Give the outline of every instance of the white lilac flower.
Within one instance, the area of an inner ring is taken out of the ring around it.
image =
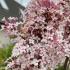
[[[14,61],[10,62],[9,63],[6,68],[7,69],[15,67],[14,66]]]

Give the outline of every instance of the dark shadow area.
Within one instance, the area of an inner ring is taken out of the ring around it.
[[[0,3],[0,19],[1,19],[4,17],[11,17],[9,16],[14,17],[19,17],[20,15],[20,9],[24,10],[25,8],[25,7],[18,3],[14,0],[5,0],[5,2],[7,5],[9,9],[9,10],[4,9],[1,5]],[[1,21],[2,20],[0,20],[0,21]]]

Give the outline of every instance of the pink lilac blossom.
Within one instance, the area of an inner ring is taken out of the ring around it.
[[[50,0],[32,0],[26,8],[24,12],[23,24],[21,26],[18,31],[20,34],[20,40],[18,40],[18,41],[15,45],[13,49],[12,54],[10,60],[11,61],[7,60],[8,64],[6,68],[7,68],[7,70],[11,69],[14,70],[48,70],[49,67],[50,70],[54,70],[58,64],[63,64],[66,57],[70,57],[70,7],[67,1],[63,0],[60,0],[55,6],[55,4],[52,0],[48,1]],[[56,7],[58,8],[55,8]]]
[[[18,29],[17,28],[19,24],[22,24],[21,20],[20,22],[18,22],[18,18],[16,17],[10,17],[8,18],[3,18],[2,20],[3,24],[4,22],[5,24],[1,26],[3,28],[0,30],[7,31],[5,32],[9,34],[7,35],[18,35],[17,32],[18,34]]]
[[[19,29],[18,31],[19,27],[20,26],[24,23],[22,21],[18,21],[20,20],[16,17],[12,17],[6,18],[4,17],[2,20],[2,21],[4,24],[5,25],[1,25],[1,30],[7,33],[8,36],[10,37],[11,41],[13,44],[19,41],[21,37],[20,36]]]

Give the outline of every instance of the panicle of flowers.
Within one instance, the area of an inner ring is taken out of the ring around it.
[[[5,24],[1,26],[3,28],[1,30],[5,31],[5,32],[9,34],[7,35],[18,35],[18,29],[17,29],[19,24],[22,24],[21,20],[20,22],[19,22],[17,17],[10,17],[8,18],[4,18],[3,17],[2,22]]]
[[[63,64],[66,57],[70,57],[70,15],[69,11],[70,6],[69,6],[68,2],[64,1],[65,0],[60,0],[57,5],[57,7],[55,4],[51,4],[54,3],[52,0],[50,4],[49,0],[32,0],[26,8],[24,12],[24,16],[23,20],[24,24],[19,28],[20,30],[21,35],[20,36],[20,40],[16,43],[14,48],[12,52],[11,61],[7,61],[9,62],[11,62],[6,65],[10,67],[7,69],[11,68],[13,70],[18,70],[18,69],[20,70],[48,70],[49,67],[50,70],[54,70],[57,65],[59,64]],[[15,63],[13,68],[13,62]],[[48,2],[49,4],[49,5],[47,4]],[[9,64],[12,63],[12,65]],[[46,5],[45,3],[46,1]],[[19,68],[17,69],[15,68]],[[56,7],[58,8],[55,8]]]

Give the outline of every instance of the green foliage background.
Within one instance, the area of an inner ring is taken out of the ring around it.
[[[15,45],[8,45],[8,46],[4,48],[0,48],[0,70],[4,70],[5,66],[5,63],[3,62],[7,61],[5,60],[11,56],[13,47]]]

